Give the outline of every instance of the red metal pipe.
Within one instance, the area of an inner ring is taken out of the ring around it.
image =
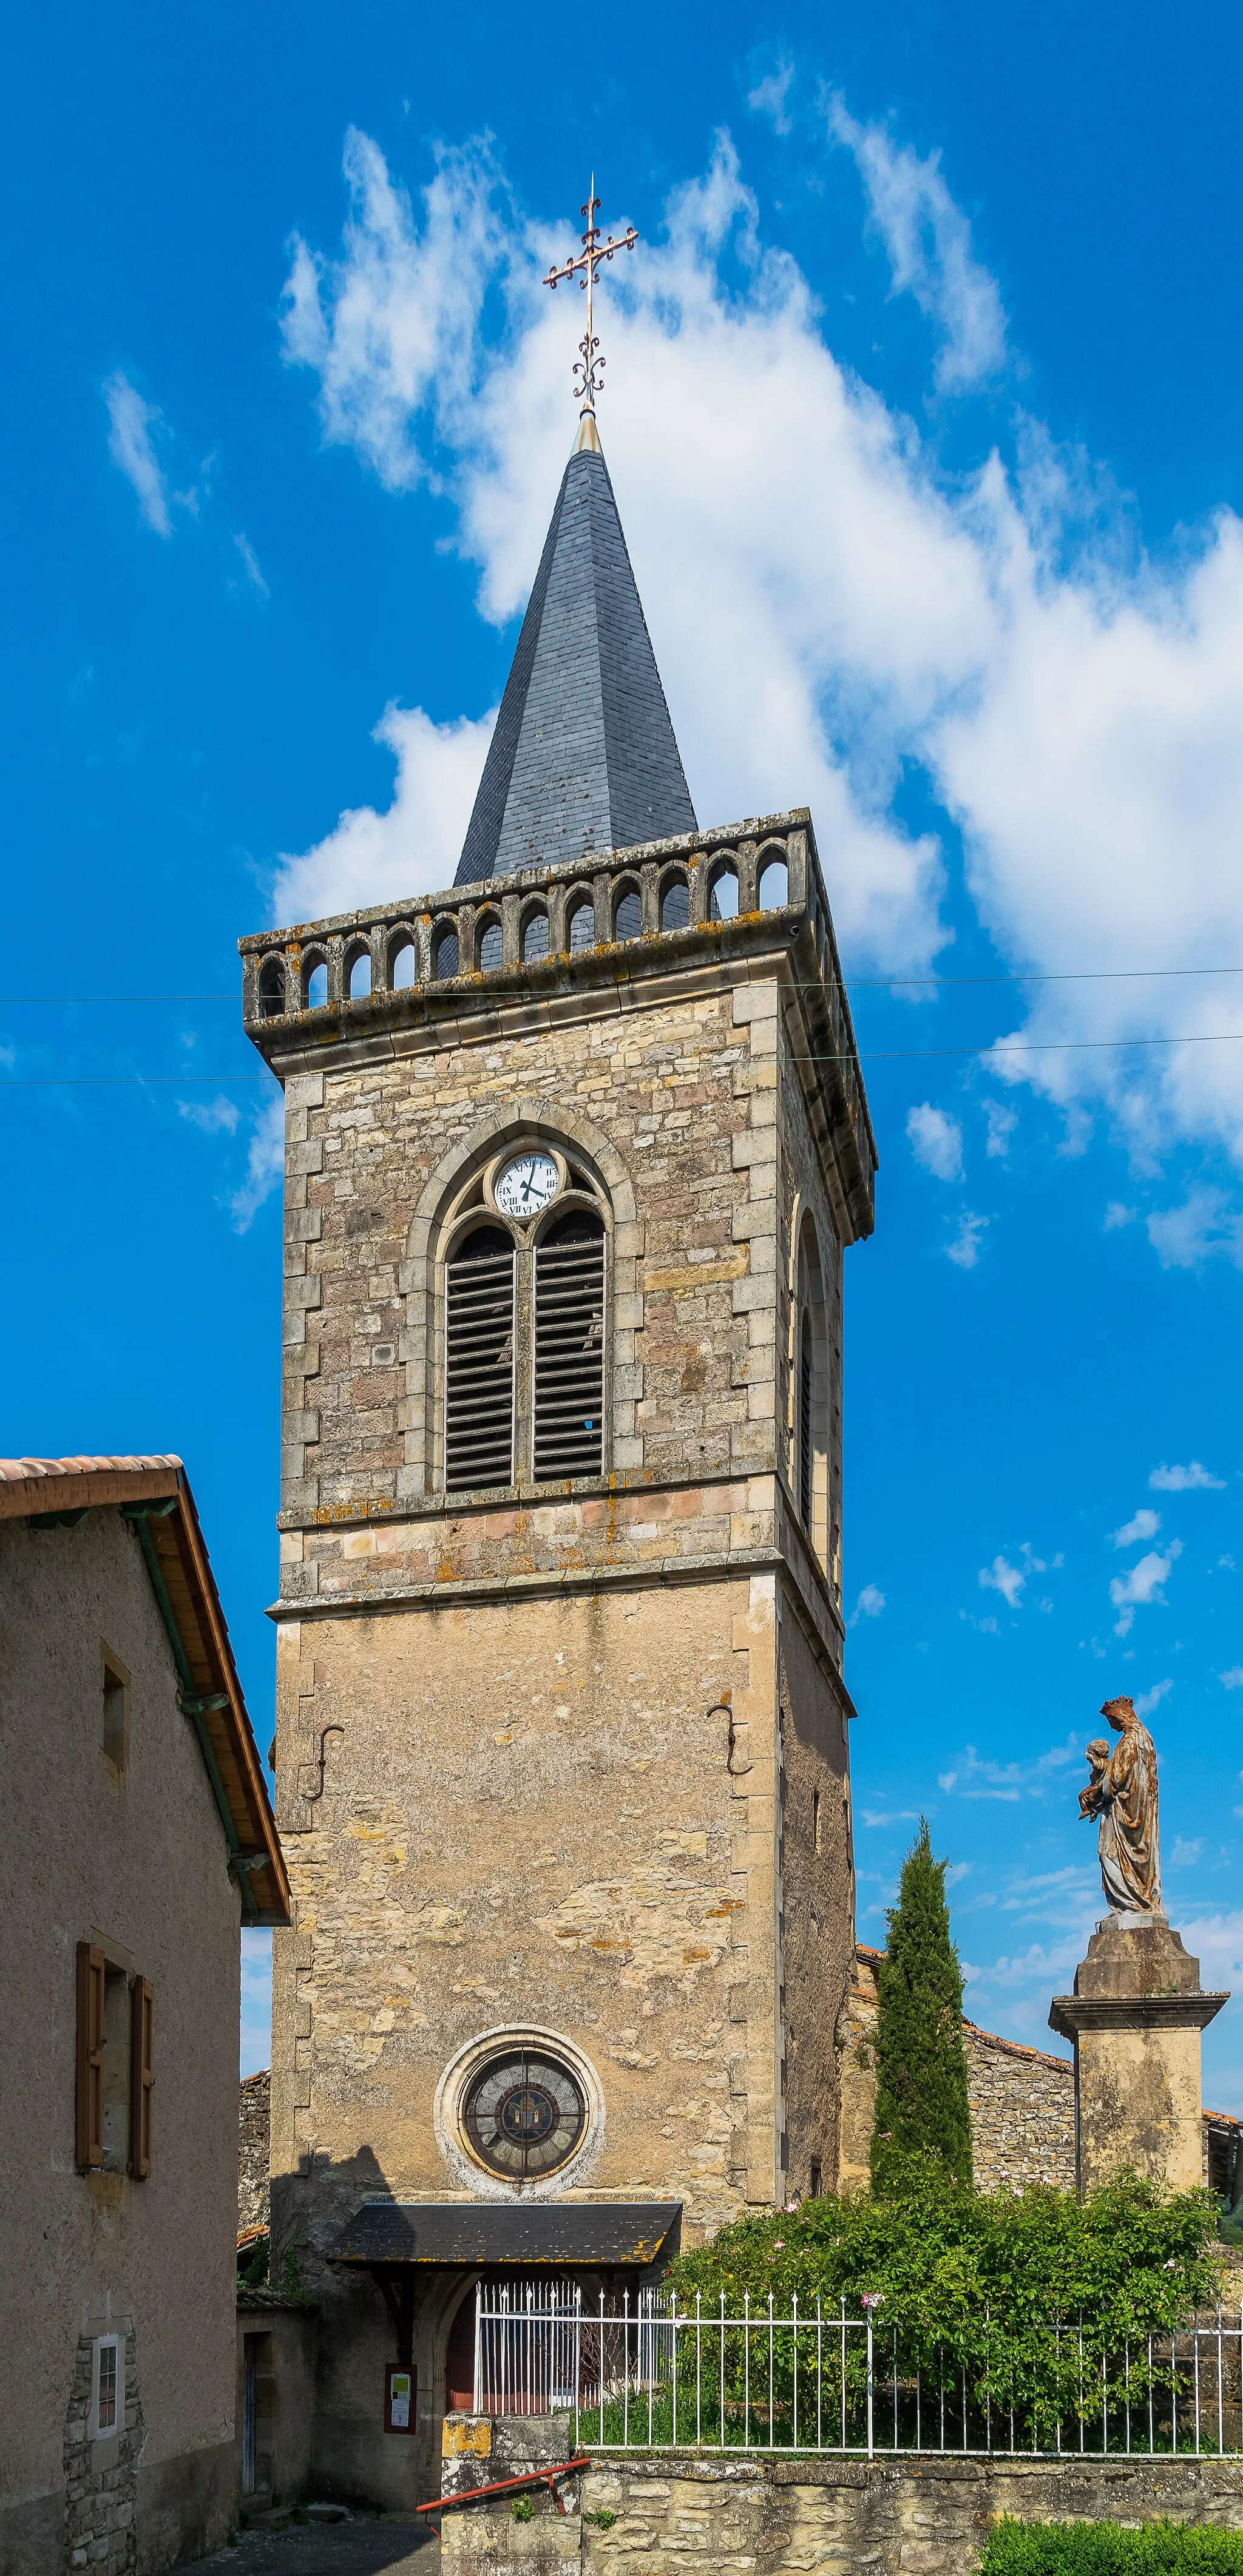
[[[574,2472],[590,2468],[592,2464],[588,2455],[581,2455],[555,2466],[534,2470],[515,2477],[462,2491],[456,2494],[441,2495],[414,2508],[416,2513],[437,2512],[478,2501],[486,2497],[546,2483],[563,2517],[566,2509],[554,2489],[554,2481]]]

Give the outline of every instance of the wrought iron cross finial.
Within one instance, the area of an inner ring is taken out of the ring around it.
[[[593,294],[596,270],[603,261],[611,261],[616,251],[633,248],[639,237],[632,224],[623,235],[603,241],[595,219],[601,202],[594,194],[594,171],[588,200],[581,210],[588,229],[582,234],[583,252],[560,267],[552,267],[543,282],[553,288],[578,274],[580,287],[587,295],[586,333],[579,345],[580,354],[574,366],[575,392],[585,412],[594,412],[595,398],[602,388],[601,375],[604,363],[593,327]]]

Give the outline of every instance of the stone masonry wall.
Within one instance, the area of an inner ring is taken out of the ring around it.
[[[94,2342],[90,2335],[80,2336],[64,2432],[64,2467],[66,2490],[66,2562],[70,2571],[89,2571],[89,2576],[131,2576],[137,2564],[137,2465],[143,2446],[143,2417],[136,2367],[136,2333],[131,2323],[124,2334],[124,2421],[114,2436],[93,2442],[89,2437]]]
[[[239,2100],[239,2145],[238,2232],[269,2225],[270,2195],[269,2164],[270,2142],[270,2070],[264,2069],[241,2081]]]
[[[1105,2520],[1131,2526],[1162,2519],[1243,2530],[1243,2461],[1202,2459],[1033,2461],[920,2457],[897,2463],[859,2459],[713,2461],[682,2455],[599,2459],[564,2485],[564,2517],[544,2490],[533,2495],[531,2520],[516,2524],[508,2497],[445,2512],[441,2526],[444,2576],[538,2576],[573,2570],[620,2576],[750,2576],[758,2565],[776,2576],[814,2568],[830,2576],[853,2576],[864,2566],[875,2576],[966,2576],[978,2566],[990,2525],[1003,2513],[1034,2521]],[[573,2452],[571,2424],[545,2418],[539,2425],[479,2427],[497,2438],[483,2455],[446,2465],[446,2491],[515,2474]]]

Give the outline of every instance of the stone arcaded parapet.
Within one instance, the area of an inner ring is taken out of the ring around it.
[[[1074,1995],[1053,1998],[1049,2026],[1075,2043],[1077,2186],[1081,2194],[1097,2188],[1120,2169],[1130,2168],[1171,2190],[1194,2189],[1202,2180],[1201,2032],[1229,1997],[1200,1990],[1198,1965],[1163,1916],[1110,1918],[1098,1925],[1076,1974]]]

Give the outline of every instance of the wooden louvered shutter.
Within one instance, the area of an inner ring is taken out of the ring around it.
[[[446,1269],[445,1484],[451,1491],[513,1483],[515,1254],[512,1239],[497,1227],[482,1227],[473,1232],[453,1255]]]
[[[145,2178],[150,2170],[153,2067],[153,1988],[148,1980],[136,1976],[131,1989],[130,2075],[130,2142],[128,2170],[132,2178]]]
[[[604,1230],[599,1218],[575,1211],[556,1224],[536,1249],[535,1266],[534,1468],[535,1478],[548,1481],[601,1474],[603,1463],[604,1339]]]
[[[106,1962],[102,1953],[86,1942],[77,1943],[76,2102],[76,2166],[83,2172],[104,2166],[104,2075]]]

